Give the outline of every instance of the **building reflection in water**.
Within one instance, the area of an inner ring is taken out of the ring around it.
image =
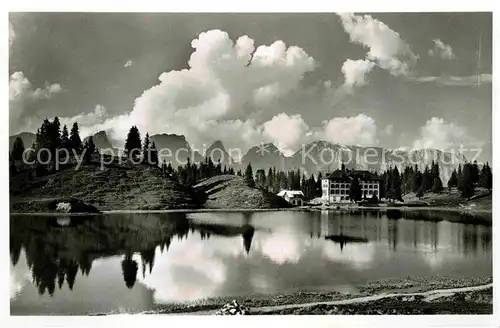
[[[10,258],[13,266],[17,265],[20,257],[21,249],[25,250],[27,264],[32,276],[32,281],[40,295],[54,295],[56,288],[60,289],[66,284],[71,291],[76,283],[76,275],[86,276],[90,274],[95,259],[118,255],[122,257],[121,268],[124,284],[128,288],[134,288],[139,270],[139,264],[134,258],[135,253],[140,256],[142,277],[153,272],[157,246],[161,253],[169,251],[173,238],[182,240],[193,234],[198,235],[202,241],[207,240],[214,236],[236,238],[241,238],[243,252],[249,256],[257,228],[252,223],[254,214],[250,212],[243,212],[241,226],[200,223],[186,219],[185,214],[179,213],[164,215],[122,215],[118,217],[81,217],[76,221],[65,222],[63,227],[52,218],[42,217],[17,217],[10,223]],[[297,224],[299,231],[310,238],[323,240],[327,236],[340,236],[339,242],[341,251],[357,238],[371,242],[386,243],[392,251],[397,252],[400,247],[413,248],[426,247],[436,252],[440,249],[448,248],[466,254],[490,250],[492,235],[490,227],[474,225],[456,224],[444,221],[407,220],[392,212],[389,218],[373,211],[355,215],[351,213],[313,212],[298,218],[288,224]]]

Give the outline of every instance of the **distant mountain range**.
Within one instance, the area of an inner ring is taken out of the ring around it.
[[[360,169],[379,172],[395,165],[402,169],[407,166],[412,166],[416,165],[422,170],[436,159],[440,165],[443,181],[447,181],[453,169],[467,161],[463,154],[446,152],[434,149],[422,149],[410,151],[398,149],[394,150],[377,147],[365,147],[336,144],[321,140],[315,141],[305,145],[288,158],[273,144],[269,143],[255,146],[249,149],[243,156],[240,163],[235,163],[220,140],[215,141],[206,151],[203,157],[198,151],[193,151],[184,135],[170,134],[156,134],[149,137],[151,142],[155,142],[156,147],[159,151],[160,161],[165,160],[175,166],[185,163],[189,157],[193,163],[204,161],[206,157],[210,157],[214,163],[221,162],[224,166],[232,163],[235,168],[245,168],[250,162],[254,170],[259,169],[267,170],[272,167],[283,170],[292,170],[300,169],[306,173],[330,172],[340,167],[343,162],[349,169]],[[93,135],[94,142],[100,150],[113,147],[105,131],[100,131]],[[26,147],[34,142],[36,134],[25,132],[10,137],[9,140],[11,149],[16,137],[21,137]]]
[[[242,158],[241,162],[242,166],[246,167],[250,162],[254,169],[264,169],[266,170],[273,167],[283,170],[289,167],[289,162],[290,158],[285,157],[274,144],[268,143],[257,146],[255,146],[248,150]]]

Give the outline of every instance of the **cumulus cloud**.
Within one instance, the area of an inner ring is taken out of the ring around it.
[[[368,48],[367,59],[374,62],[381,68],[387,70],[393,75],[397,76],[402,75],[407,75],[410,69],[418,58],[412,51],[407,43],[401,38],[399,34],[391,29],[385,24],[369,15],[357,15],[350,13],[340,13],[339,16],[344,29],[349,35],[351,42],[363,45],[364,47]]]
[[[285,155],[288,155],[298,148],[309,130],[308,126],[300,115],[294,115],[290,116],[285,113],[281,113],[263,124],[264,132],[265,136],[269,138]]]
[[[58,117],[62,125],[66,125],[70,130],[74,122],[78,122],[81,137],[85,137],[93,134],[99,131],[98,128],[108,117],[106,109],[103,105],[97,104],[92,112],[79,114],[72,117]]]
[[[62,91],[62,88],[60,84],[56,83],[52,84],[47,84],[44,89],[38,88],[33,92],[32,97],[35,99],[50,99],[56,94]]]
[[[450,60],[455,58],[455,54],[454,54],[451,46],[444,43],[442,40],[438,39],[434,39],[433,42],[433,48],[429,49],[428,54],[433,57],[435,56],[439,56],[441,58],[445,60]]]
[[[135,101],[134,107],[129,114],[109,119],[98,127],[105,130],[112,129],[122,138],[133,123],[138,126],[140,131],[147,132],[151,134],[168,132],[187,135],[192,144],[199,145],[218,139],[222,139],[227,147],[250,147],[265,140],[263,122],[251,116],[260,109],[265,110],[272,107],[273,102],[286,96],[298,88],[305,74],[315,68],[315,61],[302,49],[296,46],[288,46],[281,40],[268,45],[255,46],[254,40],[247,36],[241,36],[234,43],[225,31],[211,30],[199,35],[191,44],[194,50],[188,62],[190,68],[177,71],[164,72],[160,75],[158,84],[145,91]],[[266,133],[268,138],[279,137],[274,133]]]
[[[124,65],[125,68],[131,67],[133,65],[133,61],[132,60],[128,60]]]
[[[135,101],[132,111],[119,116],[110,117],[103,106],[99,105],[92,112],[69,117],[60,117],[61,122],[69,126],[75,121],[79,122],[82,138],[101,130],[107,131],[111,139],[123,141],[131,125],[137,125],[142,134],[172,133],[185,135],[194,149],[201,150],[215,140],[222,140],[228,149],[239,149],[243,155],[248,148],[264,142],[272,142],[287,155],[300,148],[301,144],[314,138],[321,137],[333,142],[364,145],[376,143],[376,125],[372,118],[362,114],[354,117],[334,118],[313,129],[309,127],[302,116],[282,113],[291,107],[307,109],[312,106],[327,107],[335,96],[336,89],[329,81],[313,90],[306,89],[301,84],[305,74],[315,69],[316,63],[304,50],[296,46],[289,46],[279,40],[269,45],[257,45],[249,36],[241,36],[234,41],[230,39],[227,33],[219,30],[211,30],[200,34],[191,44],[194,50],[190,56],[187,69],[169,71],[160,74],[156,85],[144,91]],[[366,83],[365,74],[373,68],[375,63],[368,60],[348,60],[344,65],[345,85],[358,86]],[[52,85],[34,92],[29,81],[21,74],[14,75],[15,87],[11,92],[11,98],[15,98],[24,93],[30,93],[32,98],[48,98],[62,89]],[[300,95],[301,102],[293,102]],[[239,156],[233,156],[237,161]]]
[[[24,123],[23,118],[26,107],[33,104],[39,100],[49,100],[62,91],[61,85],[57,83],[52,84],[46,83],[45,88],[38,88],[34,89],[30,81],[22,72],[18,71],[13,73],[10,77],[9,84],[9,115],[10,129],[15,130],[20,129]]]
[[[367,60],[355,60],[347,59],[343,64],[341,69],[344,76],[345,81],[344,83],[347,87],[351,88],[355,86],[362,86],[366,84],[365,75],[371,71],[375,65],[375,63]]]
[[[427,148],[443,150],[447,150],[460,147],[462,145],[469,143],[470,140],[468,135],[466,129],[451,122],[447,122],[443,118],[433,117],[420,129],[420,138],[414,141],[413,148],[418,149]]]
[[[374,119],[364,114],[358,114],[360,115],[349,117],[335,117],[328,121],[324,121],[322,135],[327,141],[344,144],[366,146],[378,144],[377,133],[377,127]]]
[[[411,81],[418,83],[433,83],[439,86],[479,86],[483,83],[492,83],[492,74],[477,74],[479,75],[463,76],[425,76],[410,78]]]
[[[35,100],[44,99],[48,99],[52,98],[55,94],[60,93],[62,89],[61,85],[57,83],[51,84],[46,83],[45,88],[38,88],[33,90],[31,83],[28,78],[24,76],[23,72],[16,72],[11,75],[9,83],[9,101],[17,101],[29,99]]]

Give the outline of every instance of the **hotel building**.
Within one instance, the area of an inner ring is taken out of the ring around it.
[[[377,175],[369,171],[353,170],[341,170],[339,169],[330,174],[327,174],[325,178],[322,179],[322,199],[327,202],[332,203],[350,202],[349,193],[352,180],[357,176],[362,192],[362,198],[371,198],[374,196],[379,197],[380,193],[380,181]]]

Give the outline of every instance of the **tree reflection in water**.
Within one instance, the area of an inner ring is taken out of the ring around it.
[[[127,253],[124,259],[121,263],[122,269],[122,274],[127,288],[131,289],[134,285],[136,281],[137,276],[138,266],[137,262],[134,260],[132,260],[132,253],[128,252]]]
[[[242,247],[247,256],[250,252],[256,228],[252,224],[253,213],[242,212],[243,221],[241,226],[198,222],[188,219],[185,213],[151,214],[127,214],[83,217],[72,217],[61,226],[56,218],[29,216],[13,216],[10,220],[10,256],[12,265],[17,266],[22,249],[25,251],[27,265],[32,275],[32,280],[40,295],[54,295],[56,288],[62,289],[65,284],[73,291],[78,271],[83,276],[90,276],[94,260],[113,256],[122,256],[121,268],[124,284],[127,288],[133,288],[137,279],[139,265],[133,256],[140,255],[142,276],[152,272],[155,264],[156,247],[161,252],[168,252],[173,238],[184,239],[194,234],[203,240],[209,239],[213,236],[235,238],[242,238]],[[437,225],[443,216],[441,214],[432,219],[433,223],[414,221],[426,219],[412,213],[412,222],[408,223],[408,213],[392,212],[389,218],[378,219],[379,213],[368,212],[367,215],[359,216],[316,212],[307,214],[300,223],[303,234],[322,239],[327,235],[342,236],[341,240],[331,240],[340,243],[341,251],[346,243],[359,241],[355,237],[368,241],[380,241],[385,238],[390,248],[396,252],[398,243],[415,248],[423,243],[429,245],[436,251],[440,242],[440,231],[451,234],[459,239],[453,243],[462,253],[477,252],[480,247],[485,250],[491,248],[491,229],[466,224],[455,225],[452,232],[449,224]],[[404,220],[400,220],[402,214]]]
[[[72,291],[79,271],[82,276],[89,276],[94,260],[111,256],[124,255],[121,266],[124,283],[127,288],[133,288],[137,279],[138,262],[133,259],[134,254],[140,254],[143,278],[147,272],[152,273],[157,246],[162,253],[169,250],[172,238],[185,239],[191,234],[197,233],[202,240],[209,239],[212,234],[227,236],[241,236],[243,240],[243,247],[248,255],[255,228],[249,224],[239,227],[197,224],[189,220],[181,213],[173,213],[167,215],[133,214],[116,217],[106,216],[71,217],[61,225],[59,218],[27,216],[11,218],[10,253],[12,265],[16,267],[23,247],[26,254],[26,261],[32,275],[32,281],[40,295],[48,294],[53,295],[56,288],[62,289],[65,282]],[[249,217],[245,222],[250,222]]]

